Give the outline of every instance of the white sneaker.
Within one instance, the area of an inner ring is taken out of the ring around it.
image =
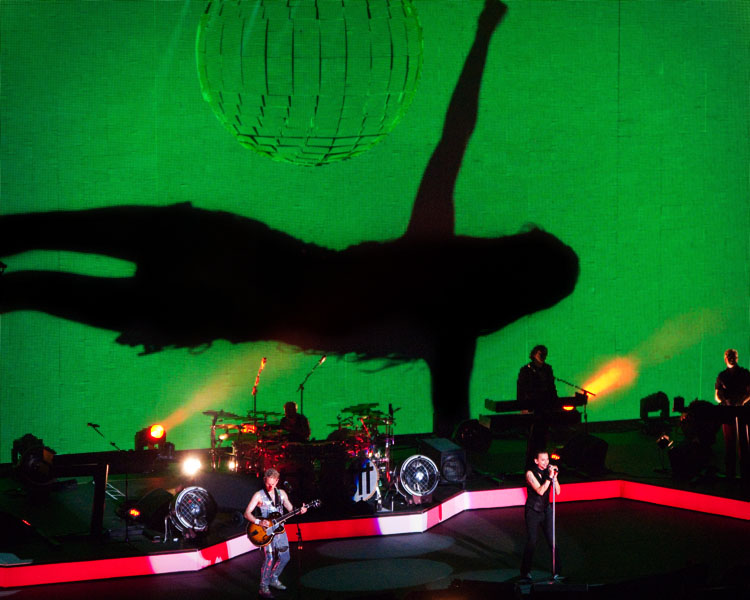
[[[268,586],[260,586],[259,591],[259,596],[263,598],[273,598],[273,596]]]
[[[285,590],[287,589],[285,585],[281,583],[278,579],[274,579],[269,583],[270,587],[281,590]]]

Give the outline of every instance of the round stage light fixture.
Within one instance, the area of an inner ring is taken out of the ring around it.
[[[400,469],[399,478],[401,484],[405,491],[413,496],[418,497],[426,496],[432,493],[437,486],[440,480],[440,475],[439,470],[435,463],[429,458],[423,455],[414,455],[405,460]]]
[[[164,427],[159,424],[154,424],[138,431],[135,435],[135,450],[141,450],[145,449],[152,450],[157,449],[161,450],[165,448],[167,444],[167,433]]]
[[[412,0],[393,0],[366,3],[362,0],[296,0],[292,2],[262,2],[237,0],[233,2],[211,1],[201,17],[197,32],[196,57],[199,80],[203,96],[226,129],[244,146],[275,160],[313,166],[344,160],[366,151],[383,139],[397,124],[413,99],[419,80],[423,58],[422,29]]]
[[[193,538],[198,534],[205,533],[216,514],[217,508],[216,502],[206,489],[196,486],[191,486],[184,489],[175,496],[170,506],[169,519],[174,527],[187,538]]]

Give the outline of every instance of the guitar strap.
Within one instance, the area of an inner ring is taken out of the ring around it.
[[[282,504],[281,501],[280,496],[277,489],[274,489],[274,498],[272,499],[264,487],[263,490],[269,500],[277,510],[279,512],[281,512],[281,508]]]
[[[279,493],[277,489],[274,489],[274,499],[272,499],[265,488],[263,490],[268,498],[277,510],[277,512],[282,513],[282,505]],[[274,542],[268,546],[270,551],[274,553],[282,553],[288,551],[288,546],[275,546],[276,542]],[[275,540],[280,539],[277,537],[272,538]]]

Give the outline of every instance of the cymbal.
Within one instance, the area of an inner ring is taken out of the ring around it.
[[[280,412],[268,411],[255,411],[253,412],[249,412],[246,418],[248,419],[252,419],[258,416],[264,416],[262,417],[273,416],[281,416],[285,413]]]
[[[203,415],[219,418],[238,420],[243,420],[244,417],[231,413],[222,410],[218,411],[209,410],[207,411],[203,411]]]
[[[386,418],[388,415],[382,411],[378,410],[374,410],[369,412],[365,413],[362,414],[362,418],[369,419]]]
[[[367,414],[373,411],[374,407],[378,406],[378,403],[362,403],[357,405],[352,406],[342,409],[341,412],[347,412],[355,414]]]

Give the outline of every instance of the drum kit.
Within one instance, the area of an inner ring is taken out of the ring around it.
[[[394,442],[395,411],[390,404],[387,412],[380,410],[377,403],[365,403],[342,408],[325,441],[292,442],[278,420],[282,413],[267,411],[253,411],[245,416],[223,411],[206,410],[202,414],[211,417],[210,436],[211,469],[260,476],[271,466],[283,473],[284,479],[297,479],[301,493],[325,495],[326,490],[350,501],[381,501],[380,487],[387,489],[392,485],[391,452]]]

